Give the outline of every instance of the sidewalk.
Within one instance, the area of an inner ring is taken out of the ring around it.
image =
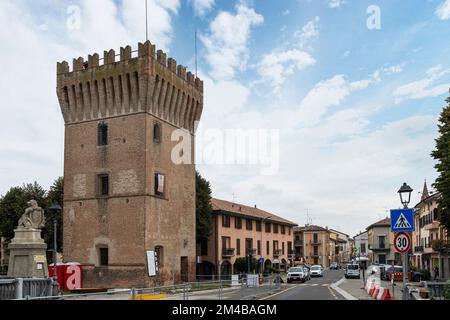
[[[374,298],[370,297],[364,289],[364,284],[362,279],[345,279],[345,278],[337,283],[337,287],[343,290],[349,295],[357,300],[374,300]],[[391,295],[394,295],[394,300],[402,300],[402,291],[401,284],[397,283],[393,291],[391,283],[386,281],[381,281],[381,286],[385,288],[389,288]],[[349,300],[351,299],[345,297]]]

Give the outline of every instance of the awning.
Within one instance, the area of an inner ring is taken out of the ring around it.
[[[356,257],[356,259],[354,260],[359,261],[369,261],[369,258],[365,257]]]
[[[272,261],[272,264],[280,264],[280,260],[276,259]]]

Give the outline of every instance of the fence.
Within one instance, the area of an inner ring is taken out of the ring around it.
[[[242,277],[239,281],[234,283],[230,280],[210,281],[192,282],[175,285],[147,288],[137,288],[117,290],[111,290],[106,292],[102,292],[81,294],[74,294],[54,296],[37,296],[27,298],[30,300],[124,300],[252,300],[267,296],[282,289],[284,284],[279,276],[267,276],[263,278],[261,283],[257,282],[247,281],[246,277]]]
[[[52,279],[38,279],[20,278],[18,279],[0,279],[0,300],[21,299],[28,298],[41,297],[52,296]]]

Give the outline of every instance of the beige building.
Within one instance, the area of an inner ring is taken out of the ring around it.
[[[250,254],[258,260],[262,258],[263,263],[259,265],[259,269],[270,267],[283,270],[289,267],[290,261],[293,257],[293,228],[297,224],[276,215],[257,208],[217,199],[212,199],[213,213],[212,212],[211,234],[209,240],[202,243],[198,250],[201,258],[197,271],[198,276],[221,275],[230,275],[237,272],[235,268],[236,259],[245,258]]]
[[[294,240],[296,259],[297,263],[305,263],[311,265],[321,265],[324,267],[329,267],[331,262],[333,262],[336,258],[336,254],[337,234],[331,234],[329,229],[314,225],[305,225],[305,226],[294,228]]]
[[[57,64],[57,93],[65,125],[64,178],[64,262],[79,262],[84,266],[83,282],[85,287],[147,287],[152,285],[191,280],[195,279],[196,257],[195,220],[195,169],[192,157],[194,153],[194,123],[200,120],[203,108],[203,82],[160,50],[156,51],[154,46],[149,41],[139,44],[136,52],[129,46],[120,49],[118,61],[114,50],[105,51],[102,59],[96,54],[90,55],[87,61],[82,58],[74,59],[72,69],[66,61]],[[147,251],[155,251],[158,256],[158,272],[156,277],[148,277]],[[178,141],[171,141],[173,133],[179,139],[192,142],[186,147],[177,149]],[[186,162],[174,162],[174,150],[176,160],[188,158]]]
[[[439,278],[450,278],[449,269],[450,262],[449,255],[449,239],[445,230],[441,225],[439,221],[439,207],[438,205],[439,193],[430,194],[426,182],[425,182],[420,202],[415,207],[415,230],[412,237],[413,245],[413,250],[412,265],[420,269],[428,269],[434,278],[435,272],[435,267],[439,267]],[[440,242],[443,244],[442,249],[438,251],[435,243]]]
[[[393,243],[394,239],[394,235],[391,231],[391,225],[390,218],[385,218],[373,224],[366,228],[367,232],[369,255],[369,259],[371,263],[388,264],[401,264],[401,256],[395,252],[395,249]]]

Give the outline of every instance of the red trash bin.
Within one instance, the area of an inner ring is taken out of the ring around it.
[[[65,273],[64,269],[65,265],[62,263],[57,263],[56,266],[56,271],[59,289],[63,289],[64,287],[64,273]],[[48,265],[49,277],[52,278],[53,278],[54,272],[54,265],[53,263]]]

